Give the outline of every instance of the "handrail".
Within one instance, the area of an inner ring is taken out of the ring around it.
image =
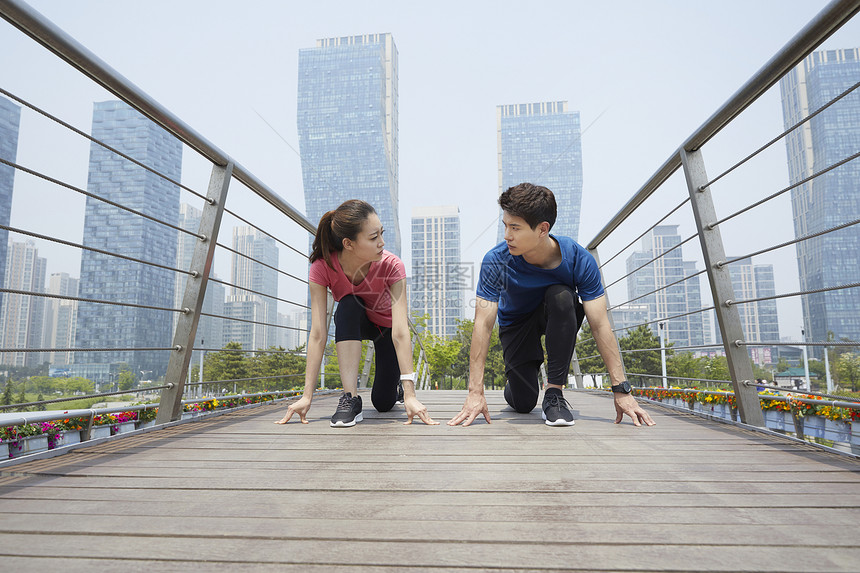
[[[682,166],[680,150],[691,151],[698,149],[718,133],[733,119],[754,102],[812,51],[855,15],[860,9],[860,0],[834,0],[821,11],[739,89],[677,149],[640,189],[597,234],[586,247],[593,251],[616,229],[659,187]]]
[[[101,59],[29,5],[19,0],[0,0],[0,15],[11,24],[106,89],[120,98],[173,135],[178,139],[220,167],[233,162],[233,176],[292,220],[300,225],[310,233],[315,235],[316,227],[306,217],[222,150],[216,146]]]

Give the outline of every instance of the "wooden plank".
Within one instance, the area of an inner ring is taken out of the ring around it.
[[[64,456],[17,465],[0,475],[0,563],[17,571],[50,569],[61,556],[64,570],[74,571],[103,565],[107,559],[121,559],[125,568],[158,571],[205,564],[213,569],[370,571],[397,568],[456,570],[474,567],[497,571],[572,570],[856,571],[860,549],[853,533],[860,514],[860,463],[759,433],[652,407],[655,428],[616,425],[609,395],[573,393],[578,422],[573,428],[545,427],[537,411],[522,416],[506,408],[499,392],[487,392],[493,423],[463,427],[403,425],[402,405],[383,415],[366,408],[366,421],[351,429],[330,429],[327,424],[337,396],[317,398],[309,424],[275,425],[286,405],[269,405],[82,448]],[[459,411],[465,392],[428,392],[418,395],[440,422]],[[54,532],[57,521],[80,523],[78,531]]]
[[[693,563],[699,571],[785,571],[787,565],[802,571],[848,571],[860,561],[860,548],[841,548],[837,551],[810,551],[805,547],[780,545],[730,546],[707,541],[696,545],[674,545],[662,543],[629,544],[620,539],[618,543],[584,544],[566,540],[552,541],[530,539],[517,543],[438,543],[425,541],[405,542],[369,539],[350,539],[344,542],[245,538],[213,538],[206,536],[140,537],[62,534],[52,535],[50,545],[40,535],[2,534],[0,544],[8,555],[19,555],[28,549],[35,555],[47,557],[63,556],[144,559],[153,557],[154,550],[182,557],[190,562],[242,562],[335,565],[363,564],[416,569],[445,567],[460,568],[479,566],[514,569],[533,568],[539,563],[543,569],[563,571],[578,570],[604,571],[609,563],[626,564],[629,569],[676,569]]]

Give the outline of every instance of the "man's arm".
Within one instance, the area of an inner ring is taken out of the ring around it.
[[[596,299],[583,302],[586,317],[590,326],[599,352],[607,368],[611,385],[617,385],[625,380],[621,357],[616,337],[611,327],[606,307],[606,300],[604,295]],[[620,393],[613,393],[617,417],[614,423],[620,423],[625,413],[630,416],[636,426],[643,424],[650,426],[655,424],[648,413],[640,407],[632,395]]]
[[[464,426],[470,425],[479,414],[483,414],[487,422],[491,422],[485,397],[483,382],[486,358],[488,353],[492,329],[496,319],[498,307],[498,303],[485,300],[477,296],[475,317],[470,350],[469,385],[469,392],[461,412],[449,421],[447,425],[458,425],[462,422]]]

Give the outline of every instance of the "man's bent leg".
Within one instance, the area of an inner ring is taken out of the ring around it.
[[[564,285],[553,285],[547,289],[544,299],[544,324],[547,359],[547,380],[548,384],[563,386],[567,383],[568,374],[576,342],[576,337],[584,317],[584,310],[576,295],[572,289]]]
[[[536,405],[540,389],[539,386],[538,375],[541,362],[528,362],[506,370],[507,381],[504,391],[505,400],[517,413],[527,413],[532,411]]]

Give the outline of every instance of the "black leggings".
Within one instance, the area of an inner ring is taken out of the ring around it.
[[[547,383],[564,386],[567,382],[568,372],[575,346],[577,334],[584,317],[584,309],[573,290],[565,285],[558,284],[547,288],[542,302],[532,314],[514,324],[500,328],[499,336],[502,345],[507,380],[504,396],[508,404],[520,413],[528,413],[535,407],[540,390],[538,379],[539,369],[544,360],[544,352],[541,342],[541,335],[546,334]]]
[[[384,412],[390,411],[396,402],[397,394],[397,387],[400,377],[400,370],[392,337],[392,328],[377,325],[368,319],[364,301],[356,295],[347,295],[340,300],[334,316],[335,328],[335,341],[368,340],[373,341],[375,354],[375,373],[370,400],[377,411]]]

